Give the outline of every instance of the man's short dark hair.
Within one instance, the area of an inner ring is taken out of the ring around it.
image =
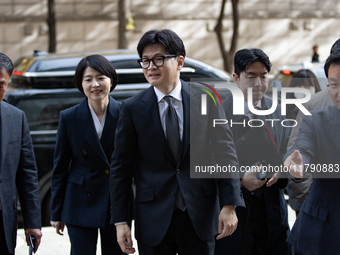
[[[252,49],[242,49],[236,52],[234,59],[234,71],[239,77],[241,72],[246,71],[247,66],[255,62],[260,62],[264,64],[268,71],[269,72],[270,72],[272,64],[271,63],[268,56],[260,49],[254,48],[250,48]]]
[[[107,60],[104,56],[96,54],[93,55],[90,55],[86,57],[85,57],[78,63],[74,77],[74,84],[78,89],[80,92],[84,93],[82,85],[83,76],[84,70],[88,67],[90,67],[96,70],[100,73],[110,78],[111,80],[112,85],[110,89],[111,92],[116,86],[118,81],[118,76],[113,66],[110,61]]]
[[[180,37],[174,32],[173,31],[168,29],[163,29],[165,30],[151,30],[145,33],[140,40],[137,47],[138,55],[139,53],[140,58],[142,58],[144,48],[148,46],[149,45],[155,44],[159,44],[163,46],[167,54],[172,54],[178,56],[182,55],[181,56],[185,57],[186,53],[184,44]]]
[[[336,51],[329,56],[326,61],[324,67],[325,74],[328,79],[328,73],[329,69],[332,64],[340,64],[340,51],[338,50]]]
[[[13,64],[10,58],[6,55],[0,52],[0,69],[2,69],[6,70],[10,77],[12,75],[13,69],[14,69]]]
[[[339,50],[340,48],[340,38],[336,40],[332,46],[330,52],[330,54],[334,53],[334,52]]]

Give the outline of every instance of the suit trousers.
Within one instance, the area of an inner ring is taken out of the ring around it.
[[[268,237],[268,229],[267,216],[264,197],[263,192],[259,197],[255,195],[251,195],[251,204],[248,206],[249,210],[248,220],[246,223],[242,234],[240,250],[240,255],[262,255],[266,254],[266,249]]]
[[[105,229],[92,228],[76,226],[71,224],[67,224],[68,235],[69,235],[71,246],[71,255],[96,255],[97,242],[98,238],[98,232],[100,232],[101,244],[102,255],[121,255],[123,254],[117,242],[116,231],[115,225],[107,224]]]
[[[201,240],[197,235],[189,217],[187,210],[184,211],[184,212],[177,208],[174,211],[170,225],[165,236],[159,245],[155,246],[151,246],[138,242],[139,255],[176,255],[178,252],[178,255],[214,255],[214,237],[206,241]]]
[[[11,255],[15,254],[9,253],[7,246],[5,237],[3,221],[2,210],[0,210],[0,255]]]

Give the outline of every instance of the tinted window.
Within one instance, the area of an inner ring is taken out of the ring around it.
[[[59,120],[60,111],[64,110],[73,106],[81,102],[85,97],[83,94],[76,90],[74,90],[74,93],[66,93],[60,92],[56,93],[36,94],[32,96],[27,97],[21,96],[16,96],[8,98],[7,102],[14,105],[25,112],[30,130],[30,131],[47,130],[56,130],[58,126]],[[140,92],[140,90],[128,90],[124,91],[114,91],[109,94],[116,100],[120,101],[124,100]]]
[[[15,106],[22,110],[26,113],[30,131],[45,130],[56,130],[58,125],[60,112],[61,111],[77,104],[83,100],[84,95],[79,92],[73,95],[63,95],[45,94],[37,95],[30,97],[26,98],[22,98]]]
[[[29,70],[29,72],[37,72],[58,71],[75,71],[76,67],[81,59],[83,58],[81,57],[77,58],[69,58],[49,59],[35,61],[32,65]]]

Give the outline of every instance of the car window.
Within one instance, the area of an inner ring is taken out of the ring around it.
[[[30,131],[47,130],[56,130],[58,125],[60,112],[61,111],[77,104],[83,100],[84,96],[80,94],[75,96],[49,95],[38,95],[26,98],[22,98],[15,106],[24,111],[26,115]]]
[[[75,90],[71,93],[65,93],[65,91],[55,93],[51,90],[53,92],[44,94],[38,93],[31,96],[16,96],[11,99],[9,91],[6,99],[7,102],[12,104],[25,112],[27,119],[30,131],[52,130],[56,130],[58,126],[59,120],[60,111],[64,110],[73,106],[81,102],[85,97],[84,95],[77,90]],[[118,101],[122,101],[130,97],[135,95],[141,91],[139,90],[126,90],[118,91],[113,90],[110,94],[114,99]]]
[[[48,59],[41,61],[35,61],[30,68],[30,71],[38,72],[55,71],[75,71],[77,65],[82,58],[83,57],[78,57],[80,58],[68,58],[52,59]]]

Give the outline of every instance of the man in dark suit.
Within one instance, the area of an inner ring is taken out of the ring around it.
[[[287,179],[278,179],[279,173],[270,178],[261,180],[256,178],[257,171],[250,171],[245,173],[240,173],[241,182],[243,195],[246,203],[246,208],[237,208],[237,214],[239,221],[239,227],[233,235],[217,242],[215,255],[230,254],[290,254],[290,250],[287,246],[286,239],[289,232],[287,204],[284,198],[284,188],[287,183]],[[268,88],[268,77],[271,67],[271,63],[267,55],[260,49],[253,48],[251,49],[243,49],[236,52],[234,59],[234,70],[233,78],[243,93],[244,99],[244,115],[233,115],[233,98],[229,97],[225,100],[224,105],[228,122],[231,126],[231,129],[235,142],[252,129],[265,123],[281,153],[284,155],[289,137],[290,129],[281,125],[281,121],[285,119],[281,114],[281,109],[279,105],[273,113],[266,115],[254,115],[249,109],[249,104],[258,110],[268,110],[272,107],[273,101],[265,95]],[[255,152],[258,148],[258,144],[247,144]],[[263,158],[257,158],[258,162],[265,159],[270,155],[263,155]],[[252,88],[252,93],[248,95],[248,88]],[[241,123],[244,121],[245,125],[236,124],[232,125],[231,123]],[[265,121],[269,119],[277,121],[270,122]],[[241,163],[241,157],[239,153],[239,159]]]
[[[340,138],[339,134],[340,122],[340,51],[336,51],[327,58],[324,69],[328,80],[328,90],[331,98],[334,105],[328,106],[322,110],[312,111],[310,115],[304,117],[296,142],[289,150],[285,156],[285,165],[293,176],[293,180],[297,182],[301,181],[306,171],[313,170],[314,180],[311,190],[304,203],[289,236],[288,240],[294,247],[295,254],[319,254],[326,255],[339,253],[340,245],[338,238],[340,231],[339,217],[340,203],[339,193],[340,191],[339,169],[340,147]],[[334,176],[329,174],[335,173]]]
[[[143,255],[164,254],[174,255],[177,253],[187,255],[196,254],[209,255],[214,253],[214,235],[218,239],[229,235],[236,229],[237,221],[235,206],[244,206],[238,178],[220,179],[213,179],[190,178],[190,172],[194,167],[191,161],[191,157],[207,165],[212,163],[212,155],[209,148],[213,149],[215,161],[220,165],[239,167],[230,131],[227,125],[220,126],[213,130],[213,119],[225,119],[222,107],[217,108],[209,99],[207,109],[217,109],[201,118],[200,111],[200,102],[202,91],[180,79],[180,71],[184,64],[185,50],[182,40],[172,30],[153,30],[146,33],[141,39],[137,48],[145,77],[152,86],[134,97],[123,102],[115,139],[115,149],[111,166],[111,198],[113,207],[112,222],[116,224],[118,242],[124,252],[133,253],[130,229],[125,223],[127,219],[128,194],[133,177],[136,185],[135,206],[135,222],[139,253]]]
[[[14,254],[16,243],[17,215],[17,207],[16,190],[17,188],[23,215],[26,239],[26,241],[29,246],[29,238],[31,235],[36,237],[36,245],[35,252],[38,248],[41,240],[41,216],[37,175],[37,171],[31,138],[25,115],[22,111],[2,101],[5,95],[9,79],[13,70],[13,65],[10,59],[4,54],[0,53],[0,129],[0,137],[1,141],[0,152],[0,212],[0,255]]]

